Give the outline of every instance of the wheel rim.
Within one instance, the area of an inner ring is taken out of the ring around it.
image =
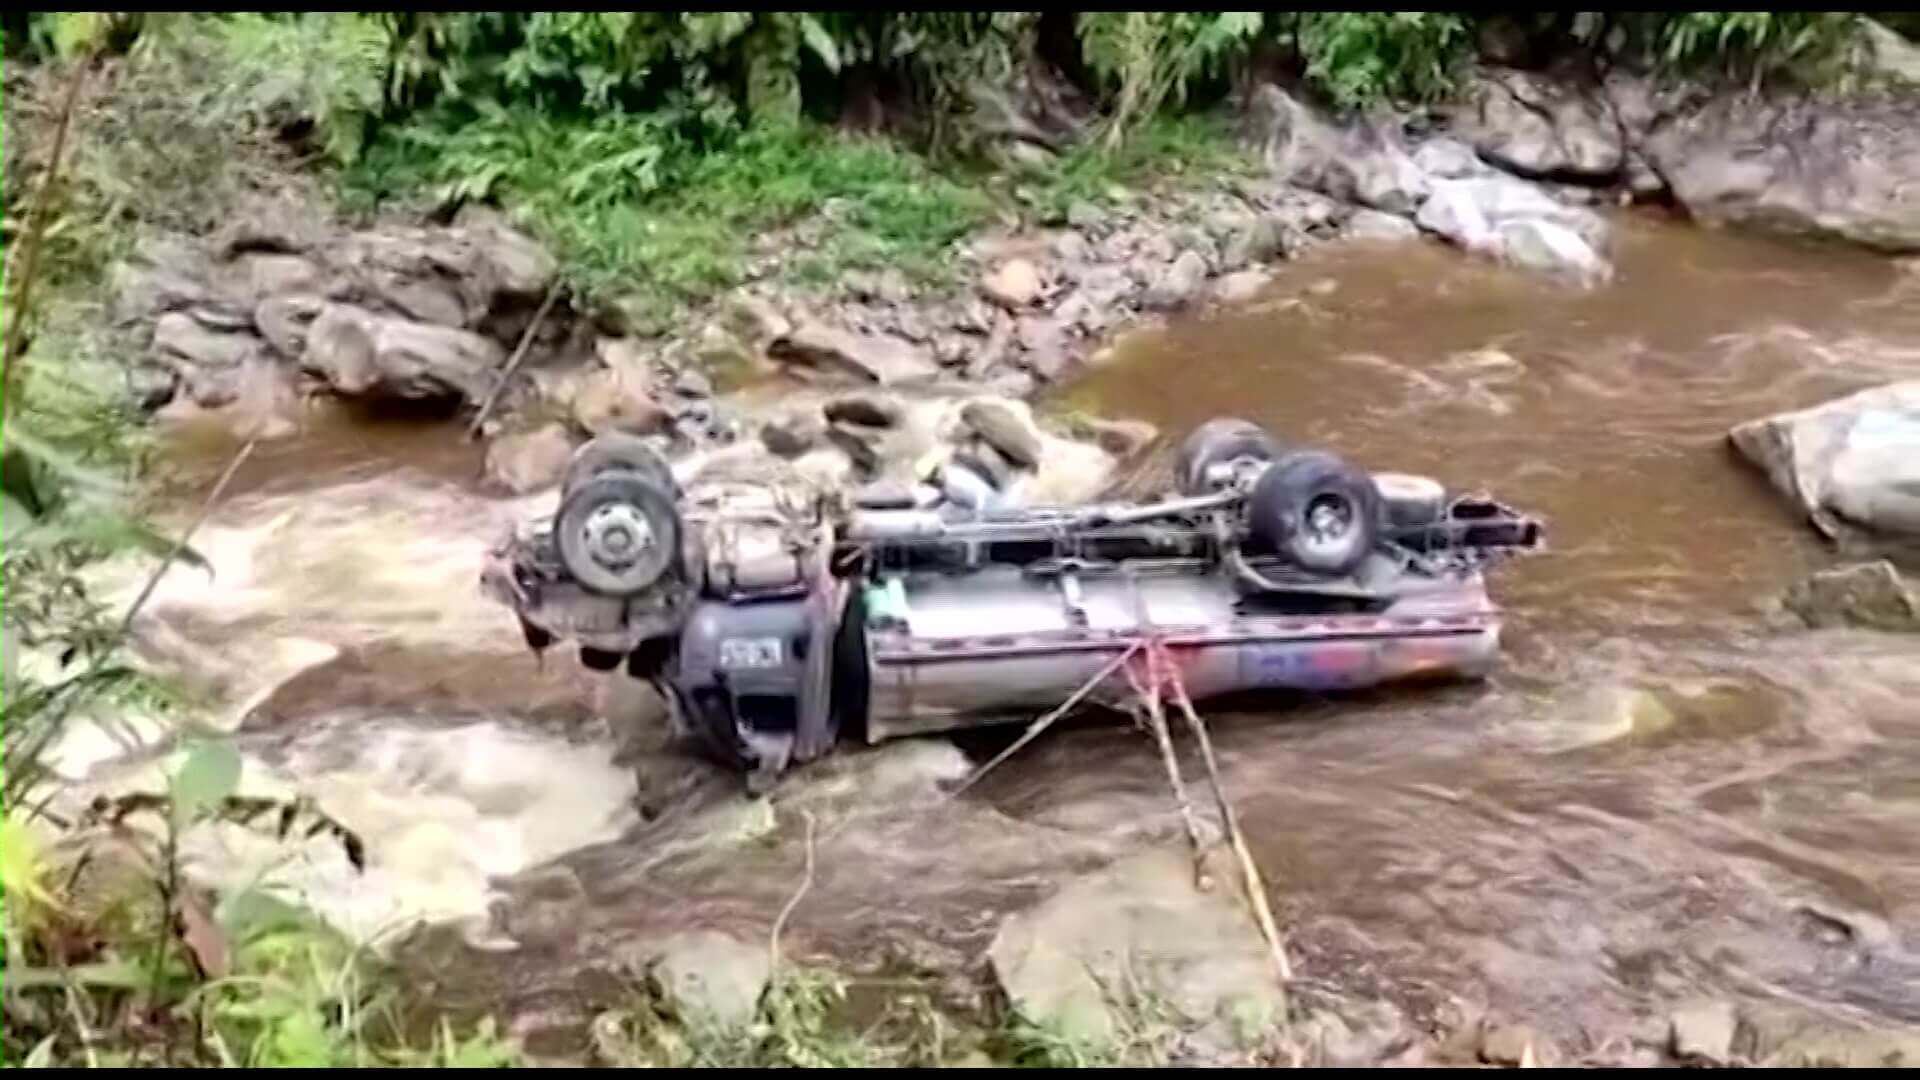
[[[1341,495],[1331,492],[1319,494],[1309,501],[1303,512],[1300,535],[1302,548],[1315,554],[1336,555],[1349,545],[1359,519],[1358,511],[1352,501]]]
[[[638,508],[626,503],[612,503],[595,509],[582,524],[584,548],[596,563],[615,573],[626,570],[651,551],[657,541],[651,526]]]

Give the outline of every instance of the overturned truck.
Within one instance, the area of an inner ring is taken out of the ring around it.
[[[684,485],[649,443],[627,436],[601,436],[575,453],[553,515],[524,523],[493,552],[482,581],[515,614],[532,648],[572,642],[588,667],[651,681],[670,704],[675,725],[762,786],[793,764],[821,757],[844,739],[863,741],[1028,721],[1063,702],[1133,644],[1150,635],[1174,657],[1194,698],[1268,689],[1341,690],[1425,677],[1472,678],[1485,674],[1497,658],[1501,622],[1483,579],[1492,561],[1542,545],[1542,524],[1484,495],[1453,493],[1428,477],[1365,471],[1322,449],[1285,447],[1252,423],[1223,417],[1191,431],[1175,459],[1171,489],[1155,500],[1081,505],[1023,505],[989,464],[955,453],[917,486],[806,500],[759,481]]]

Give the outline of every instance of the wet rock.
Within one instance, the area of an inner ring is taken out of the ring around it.
[[[1192,862],[1182,852],[1163,850],[1127,858],[1071,883],[1033,909],[1009,917],[1002,924],[988,952],[993,971],[1021,1016],[1070,1036],[1100,1043],[1110,1042],[1121,1029],[1106,987],[1135,987],[1160,999],[1190,1025],[1260,1030],[1283,1014],[1286,1003],[1270,968],[1265,948],[1235,889],[1219,887],[1204,893],[1195,888]],[[1230,880],[1230,867],[1218,862],[1214,874],[1217,881]]]
[[[879,428],[890,428],[896,426],[905,414],[906,406],[897,396],[877,393],[852,393],[839,395],[827,401],[823,407],[824,416],[830,421],[849,423]]]
[[[1429,179],[1404,150],[1392,130],[1383,124],[1371,123],[1338,127],[1273,84],[1264,84],[1254,94],[1254,122],[1262,140],[1267,161],[1277,177],[1339,199],[1394,213],[1411,214],[1430,193]]]
[[[1911,1067],[1920,1060],[1920,1029],[1898,1027],[1877,1029],[1837,1022],[1829,1017],[1790,1005],[1748,1003],[1741,1008],[1733,1050],[1741,1060],[1762,1067],[1884,1068]]]
[[[1045,440],[1033,418],[1031,409],[1022,402],[1002,398],[980,397],[967,401],[960,410],[960,419],[966,427],[997,450],[1016,466],[1029,469],[1037,467],[1041,461]]]
[[[1609,232],[1605,219],[1590,209],[1569,205],[1554,198],[1539,185],[1512,177],[1495,176],[1436,182],[1433,197],[1471,202],[1496,230],[1505,223],[1533,220],[1546,221],[1572,231],[1598,252],[1608,246]]]
[[[1649,163],[1666,181],[1677,201],[1699,222],[1735,224],[1772,232],[1833,237],[1889,252],[1920,252],[1920,200],[1912,196],[1911,179],[1920,173],[1920,98],[1909,94],[1856,100],[1720,95],[1697,107],[1679,108],[1661,117],[1640,145]]]
[[[1223,249],[1222,262],[1226,267],[1239,268],[1272,260],[1285,255],[1285,242],[1283,232],[1278,222],[1268,217],[1256,217],[1235,229]]]
[[[236,368],[259,348],[259,339],[247,332],[233,332],[210,329],[199,320],[181,312],[171,312],[162,316],[155,324],[153,341],[156,351],[165,356],[175,357],[208,368]]]
[[[1143,298],[1143,306],[1156,310],[1173,310],[1184,306],[1194,299],[1206,281],[1208,270],[1206,259],[1195,251],[1186,251],[1159,273]]]
[[[539,243],[513,226],[497,211],[480,204],[470,204],[462,208],[455,222],[457,237],[477,250],[479,259],[471,266],[490,289],[496,301],[502,299],[529,302],[542,299],[553,283],[558,270],[558,260]]]
[[[1346,227],[1347,235],[1352,238],[1365,241],[1386,242],[1402,241],[1419,238],[1419,229],[1414,223],[1403,217],[1374,210],[1362,209],[1353,214]]]
[[[1119,458],[1131,457],[1152,443],[1159,436],[1159,429],[1151,422],[1138,419],[1085,418],[1078,423],[1076,433],[1092,439],[1102,450]]]
[[[1019,400],[1029,397],[1039,388],[1037,372],[1018,369],[1011,369],[998,372],[981,384],[981,389],[998,396]]]
[[[129,260],[115,267],[113,276],[111,317],[116,324],[125,325],[143,321],[157,314],[186,308],[211,298],[208,282],[212,274],[211,259],[197,246],[176,238],[156,238],[142,242]]]
[[[1813,628],[1852,626],[1879,630],[1920,632],[1920,590],[1905,580],[1890,561],[1882,560],[1840,566],[1819,571],[1788,589],[1783,598],[1783,606]]]
[[[1083,321],[1088,314],[1091,306],[1087,296],[1083,291],[1076,290],[1057,302],[1053,310],[1053,316],[1064,332],[1070,332],[1084,327]]]
[[[729,1027],[741,1025],[752,1019],[771,974],[771,959],[764,943],[749,944],[708,929],[675,935],[652,949],[649,968],[666,1001],[683,1019],[712,1022]]]
[[[711,379],[703,372],[694,368],[685,368],[675,373],[673,381],[674,392],[685,398],[704,399],[713,397],[713,387]]]
[[[1639,151],[1635,149],[1629,152],[1624,167],[1624,182],[1629,193],[1634,199],[1642,202],[1654,200],[1665,194],[1668,190],[1666,180],[1656,172]]]
[[[769,351],[774,358],[786,363],[830,371],[883,385],[906,385],[930,381],[938,376],[939,370],[932,360],[906,342],[883,335],[863,335],[837,329],[816,321],[802,321],[791,333],[775,342]]]
[[[1611,266],[1601,253],[1608,239],[1605,221],[1591,211],[1559,202],[1532,184],[1505,176],[1475,179],[1439,181],[1416,217],[1419,226],[1443,237],[1467,251],[1490,256],[1519,267],[1547,272],[1589,285],[1611,277]]]
[[[1612,180],[1623,168],[1625,153],[1621,132],[1603,101],[1596,95],[1545,76],[1516,71],[1488,70],[1474,78],[1464,94],[1465,104],[1454,111],[1453,126],[1475,145],[1479,155],[1513,172],[1531,176],[1552,176],[1597,181]]]
[[[1511,265],[1560,277],[1582,284],[1592,285],[1607,281],[1612,275],[1611,265],[1576,232],[1552,221],[1530,218],[1502,223],[1496,228],[1495,239],[1500,258]]]
[[[724,316],[729,326],[747,341],[761,347],[790,333],[793,325],[786,315],[766,297],[750,292],[742,292],[731,295],[724,305]]]
[[[1214,286],[1214,295],[1219,301],[1229,304],[1238,304],[1253,300],[1272,280],[1272,273],[1258,267],[1229,274],[1219,279]]]
[[[644,372],[631,367],[616,367],[590,372],[573,383],[567,397],[566,405],[575,423],[582,429],[594,435],[617,432],[639,435],[657,434],[668,430],[672,424],[672,413],[654,398]]]
[[[1440,135],[1420,143],[1411,155],[1415,164],[1433,178],[1454,179],[1488,175],[1496,171],[1478,156],[1472,147],[1459,139]]]
[[[563,476],[573,450],[573,443],[565,427],[557,423],[549,423],[533,430],[500,436],[489,442],[485,464],[489,482],[513,494],[527,494],[557,485]]]
[[[303,366],[324,378],[338,392],[349,395],[412,399],[431,399],[458,395],[474,401],[484,396],[504,358],[504,350],[493,341],[467,331],[377,315],[355,306],[330,303],[319,313],[308,330]]]
[[[1042,293],[1044,286],[1039,270],[1030,260],[1016,257],[1001,263],[982,279],[981,290],[987,298],[1009,310],[1016,311],[1034,304]]]
[[[796,407],[781,412],[768,419],[760,428],[760,438],[768,450],[781,457],[790,458],[796,457],[817,445],[826,436],[827,422],[818,409],[806,407]]]
[[[937,364],[946,368],[966,367],[976,343],[965,334],[947,333],[939,336],[934,343],[934,356]]]
[[[1080,293],[1087,298],[1089,316],[1103,318],[1123,306],[1135,287],[1134,282],[1126,269],[1116,266],[1099,266],[1082,277]]]
[[[1017,323],[1015,333],[1017,339],[1026,353],[1025,361],[1028,368],[1041,378],[1050,382],[1058,380],[1069,368],[1072,358],[1067,333],[1067,325],[1061,318],[1048,316],[1024,316]]]
[[[1866,390],[1799,411],[1784,413],[1738,425],[1729,432],[1730,444],[1768,476],[1773,485],[1795,501],[1816,527],[1831,538],[1843,540],[1864,536],[1920,536],[1920,380],[1906,380]]]
[[[1545,1064],[1554,1059],[1555,1051],[1550,1041],[1526,1024],[1509,1024],[1487,1029],[1482,1038],[1479,1055],[1482,1061],[1492,1064],[1512,1066]]]
[[[466,303],[455,281],[439,278],[416,278],[394,274],[380,273],[375,275],[375,290],[381,299],[403,316],[421,322],[450,327],[466,327],[470,321]]]
[[[1734,1005],[1726,1001],[1704,1001],[1693,1003],[1674,1012],[1671,1018],[1671,1051],[1683,1060],[1725,1064],[1731,1057],[1737,1021]]]
[[[1486,252],[1493,248],[1493,225],[1486,213],[1472,196],[1470,190],[1440,183],[1415,217],[1418,226],[1441,236],[1467,251]]]
[[[163,406],[173,399],[179,386],[179,374],[170,368],[144,363],[132,365],[128,374],[130,393],[139,408],[143,411],[150,412]]]
[[[556,865],[547,867],[523,876],[513,882],[512,899],[507,908],[505,927],[508,934],[523,944],[537,944],[564,940],[576,933],[587,904],[586,894],[577,874],[569,867]]]
[[[324,237],[325,228],[310,208],[294,200],[282,199],[261,199],[244,206],[215,234],[214,249],[221,259],[230,259],[248,252],[299,254],[316,245]]]
[[[702,329],[693,346],[693,356],[700,369],[689,366],[683,369],[682,375],[703,381],[706,377],[703,371],[729,376],[750,370],[758,365],[758,353],[730,331],[716,323],[710,323]],[[695,391],[697,396],[711,396],[711,384],[702,391]]]
[[[1093,247],[1080,232],[1067,232],[1054,241],[1053,250],[1056,256],[1070,267],[1090,260],[1094,257]]]
[[[233,368],[190,368],[177,376],[178,391],[156,414],[156,420],[176,433],[195,430],[220,432],[232,438],[272,440],[296,434],[300,412],[300,398],[290,368],[257,356]]]
[[[255,254],[244,257],[244,272],[252,298],[262,298],[287,293],[318,291],[322,285],[321,269],[306,257],[286,254]]]
[[[1024,484],[1023,490],[1029,502],[1051,504],[1072,504],[1099,497],[1112,480],[1116,462],[1114,456],[1098,445],[1047,435],[1043,442],[1042,460],[1037,470]]]

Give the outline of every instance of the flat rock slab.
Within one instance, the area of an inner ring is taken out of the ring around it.
[[[994,972],[1018,1011],[1030,1021],[1073,1039],[1106,1044],[1127,1032],[1129,1003],[1144,995],[1170,1007],[1189,1024],[1254,1030],[1283,1016],[1286,998],[1270,966],[1267,949],[1241,897],[1238,877],[1225,857],[1213,862],[1213,890],[1203,893],[1195,887],[1193,863],[1184,851],[1168,849],[1127,858],[1069,884],[1040,906],[1006,919],[989,950]]]

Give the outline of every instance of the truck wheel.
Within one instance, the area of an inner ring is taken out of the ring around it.
[[[577,449],[570,460],[562,484],[563,496],[595,477],[615,472],[634,473],[644,478],[660,490],[671,495],[678,489],[669,465],[655,448],[639,437],[617,432],[597,436]]]
[[[1267,468],[1257,481],[1248,502],[1250,524],[1255,536],[1298,566],[1313,573],[1334,576],[1349,574],[1365,560],[1376,542],[1381,515],[1380,496],[1371,478],[1335,455],[1319,451],[1301,451],[1288,455]]]
[[[1183,442],[1175,463],[1175,482],[1182,493],[1192,495],[1203,494],[1211,490],[1205,476],[1213,466],[1239,459],[1270,462],[1280,457],[1283,451],[1280,444],[1255,424],[1241,419],[1224,417],[1210,420],[1194,429]]]
[[[614,472],[589,479],[564,495],[554,526],[555,540],[563,566],[588,591],[621,598],[637,594],[658,580],[680,551],[679,521],[671,497],[649,481],[629,472]]]

